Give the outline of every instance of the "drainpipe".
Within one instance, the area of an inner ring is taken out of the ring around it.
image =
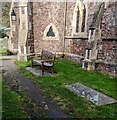
[[[65,0],[64,3],[65,3],[64,6],[64,23],[63,36],[63,47],[62,58],[64,58],[65,54],[65,38],[66,26],[66,17],[67,5],[67,0]]]

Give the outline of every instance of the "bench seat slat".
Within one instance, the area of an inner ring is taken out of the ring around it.
[[[42,65],[43,60],[33,60],[33,62],[37,64]],[[51,67],[53,66],[53,63],[44,62],[44,66]]]

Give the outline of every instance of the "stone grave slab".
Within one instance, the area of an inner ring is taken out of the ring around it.
[[[33,74],[33,75],[38,76],[49,76],[53,75],[53,74],[45,70],[44,75],[42,75],[42,73],[41,69],[38,68],[40,67],[33,67],[35,68],[29,67],[27,67],[26,70],[27,70]]]
[[[94,103],[94,104],[99,105],[111,104],[117,102],[117,100],[114,99],[102,93],[95,90],[84,85],[80,83],[74,83],[76,84],[66,85],[66,87],[75,92],[83,97],[84,97],[88,100],[89,100]]]

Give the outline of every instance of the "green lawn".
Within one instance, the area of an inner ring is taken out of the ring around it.
[[[6,56],[9,55],[13,55],[14,53],[7,49],[0,47],[0,55]]]
[[[6,84],[4,80],[2,83],[2,115],[3,119],[8,118],[27,118],[28,117],[27,112],[26,114],[21,104],[22,102],[22,100],[21,100],[19,95],[15,92],[10,90],[8,86]]]
[[[2,108],[2,117],[4,119],[9,119],[7,118],[13,119],[17,118],[22,119],[32,117],[43,118],[47,118],[47,115],[43,107],[43,106],[38,105],[32,101],[28,97],[21,86],[20,87],[20,92],[18,95],[15,91],[11,91],[9,87],[8,86],[4,80],[2,83],[2,107],[1,106],[0,108]]]
[[[90,71],[83,70],[79,65],[72,62],[68,60],[64,59],[57,59],[55,63],[55,70],[57,73],[57,75],[45,77],[36,77],[31,74],[26,69],[25,70],[26,66],[30,66],[30,62],[18,61],[16,63],[20,68],[21,72],[40,86],[48,97],[51,97],[55,99],[60,107],[68,114],[72,116],[72,117],[89,118],[116,118],[117,116],[117,103],[109,105],[97,106],[92,103],[89,101],[69,90],[65,87],[65,84],[69,84],[78,82],[88,86],[104,93],[117,99],[117,97],[115,85],[117,81],[116,82],[116,78],[113,78],[106,75],[104,75],[98,72]]]
[[[0,73],[0,119],[2,119],[2,75]]]

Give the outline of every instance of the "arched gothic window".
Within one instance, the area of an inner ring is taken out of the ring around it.
[[[74,10],[73,21],[72,26],[73,24],[73,35],[81,35],[86,34],[87,30],[86,29],[87,25],[86,27],[86,14],[87,16],[86,6],[84,1],[77,0],[76,5]]]

